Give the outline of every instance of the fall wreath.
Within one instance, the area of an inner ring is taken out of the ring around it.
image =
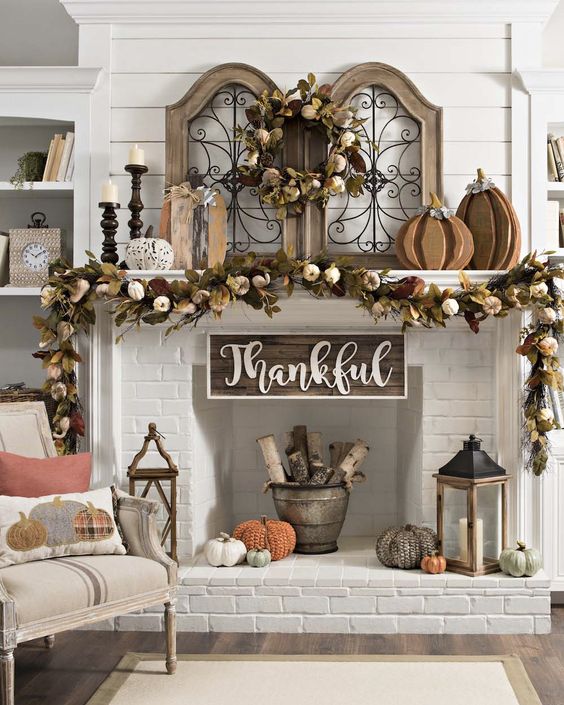
[[[362,188],[366,165],[360,152],[363,133],[361,126],[366,121],[356,118],[356,108],[335,103],[331,97],[332,86],[328,84],[318,86],[315,75],[310,73],[307,79],[301,79],[295,87],[284,94],[277,89],[270,95],[265,91],[245,112],[249,122],[247,128],[237,127],[236,138],[244,143],[246,165],[239,167],[239,180],[243,185],[256,187],[262,204],[276,207],[276,217],[282,221],[289,214],[300,215],[309,201],[325,208],[330,197],[346,191],[355,198],[364,192]],[[284,127],[290,120],[301,119],[306,129],[316,130],[325,135],[329,146],[327,158],[312,171],[298,171],[290,166],[279,166],[277,161],[281,154],[284,144]]]
[[[564,302],[555,280],[564,278],[562,266],[541,260],[534,252],[505,273],[496,274],[486,282],[472,282],[464,271],[459,274],[460,287],[443,289],[416,276],[395,278],[387,271],[377,272],[358,267],[344,257],[333,261],[325,252],[306,260],[296,260],[281,249],[273,258],[260,257],[253,253],[235,257],[204,271],[186,270],[184,279],[172,281],[159,277],[148,280],[129,278],[128,272],[98,261],[92,253],[87,253],[89,260],[85,266],[73,268],[63,261],[52,264],[52,275],[41,293],[41,302],[48,315],[34,317],[34,323],[40,334],[40,350],[33,355],[41,359],[48,378],[43,388],[58,402],[54,425],[55,444],[60,453],[70,452],[77,435],[84,435],[84,429],[77,387],[76,365],[82,361],[76,350],[76,334],[88,331],[96,321],[96,300],[108,300],[116,326],[125,328],[118,341],[130,330],[143,324],[168,324],[167,335],[210,315],[219,319],[227,306],[241,302],[264,312],[271,318],[280,311],[280,293],[292,294],[295,286],[301,287],[317,298],[328,296],[349,296],[359,309],[372,317],[375,323],[389,317],[402,322],[402,330],[419,327],[445,327],[454,318],[463,318],[475,334],[479,332],[481,322],[489,317],[504,318],[512,309],[531,309],[535,315],[529,326],[522,331],[522,341],[515,351],[529,360],[530,370],[524,385],[523,411],[524,421],[524,444],[528,453],[528,466],[535,475],[542,475],[548,462],[549,431],[559,427],[551,408],[550,389],[562,391],[564,387],[558,356],[559,339],[564,330]]]

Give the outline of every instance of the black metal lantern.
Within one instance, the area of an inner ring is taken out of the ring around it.
[[[476,479],[494,477],[498,477],[506,474],[506,470],[500,466],[483,450],[481,450],[481,439],[477,438],[474,434],[471,434],[468,439],[463,441],[463,450],[459,451],[449,462],[439,469],[438,474],[468,479]]]
[[[447,570],[472,576],[481,575],[497,571],[500,551],[507,546],[508,500],[507,484],[510,477],[480,446],[480,440],[471,434],[469,439],[464,441],[463,448],[433,476],[437,479],[437,531],[440,549],[447,561]]]

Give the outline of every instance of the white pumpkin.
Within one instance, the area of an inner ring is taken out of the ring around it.
[[[129,269],[134,270],[167,270],[172,267],[174,259],[174,254],[173,249],[169,242],[161,238],[155,238],[151,236],[151,229],[148,229],[146,236],[131,240],[126,248],[125,261]]]
[[[246,559],[247,551],[245,544],[241,541],[233,538],[227,534],[222,532],[218,538],[212,539],[207,542],[204,551],[206,559],[210,565],[217,567],[222,566],[226,566],[230,567],[241,563]]]

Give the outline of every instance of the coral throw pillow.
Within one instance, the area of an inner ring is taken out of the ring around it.
[[[74,493],[33,498],[0,496],[0,568],[36,560],[73,555],[122,554],[126,552],[119,535],[113,514],[112,501],[112,491],[109,487],[82,493]]]
[[[91,473],[91,454],[87,453],[42,459],[26,457],[6,452],[0,452],[0,495],[24,497],[36,497],[55,494],[64,494],[74,492],[85,492],[89,489]]]

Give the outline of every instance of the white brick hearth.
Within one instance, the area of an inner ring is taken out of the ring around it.
[[[408,571],[385,568],[378,563],[371,538],[342,538],[339,553],[323,556],[292,555],[261,570],[245,565],[229,568],[211,568],[201,555],[181,567],[178,606],[178,628],[182,631],[286,632],[383,634],[398,633],[475,634],[546,633],[550,631],[550,599],[548,578],[542,571],[532,578],[518,579],[501,574],[472,578],[451,573],[430,576],[417,569]],[[107,628],[157,630],[162,628],[162,615],[149,612],[120,618]]]

